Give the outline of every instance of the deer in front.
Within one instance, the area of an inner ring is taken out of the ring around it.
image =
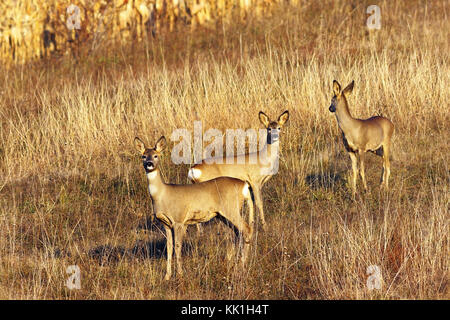
[[[383,170],[381,178],[381,185],[388,189],[388,183],[390,172],[390,164],[389,160],[391,140],[394,130],[394,124],[388,119],[381,116],[375,116],[368,119],[356,119],[351,116],[348,105],[347,98],[353,90],[354,86],[353,80],[345,89],[341,90],[341,86],[335,79],[333,82],[333,95],[329,111],[336,114],[338,125],[342,132],[343,140],[344,145],[352,161],[353,178],[352,182],[353,198],[355,198],[357,177],[358,173],[357,156],[359,156],[360,168],[359,172],[363,183],[364,189],[367,190],[367,185],[365,177],[365,169],[364,165],[365,159],[365,153],[369,151],[383,157]]]
[[[201,182],[223,176],[236,178],[248,182],[252,188],[256,206],[258,210],[261,220],[263,229],[266,230],[266,224],[263,211],[262,186],[278,171],[280,146],[279,136],[282,128],[289,118],[289,112],[286,110],[280,115],[276,121],[271,121],[267,115],[261,111],[259,113],[259,120],[265,126],[267,134],[265,146],[259,152],[254,152],[236,155],[231,157],[203,159],[201,163],[195,165],[188,171],[188,177],[194,182]]]
[[[166,148],[166,140],[163,135],[157,142],[154,148],[149,148],[136,136],[134,143],[136,148],[142,156],[142,161],[148,181],[148,188],[152,201],[154,214],[163,224],[167,240],[167,268],[165,279],[169,280],[172,273],[171,265],[173,253],[173,246],[175,242],[175,254],[177,262],[177,274],[182,275],[182,263],[181,254],[182,242],[188,225],[207,222],[217,215],[220,215],[233,224],[244,240],[244,245],[242,257],[242,263],[246,260],[252,235],[252,226],[247,224],[241,215],[241,209],[245,199],[249,210],[249,220],[253,222],[253,204],[249,184],[238,179],[227,177],[222,177],[198,184],[182,185],[166,184],[160,174],[159,166],[161,153]]]

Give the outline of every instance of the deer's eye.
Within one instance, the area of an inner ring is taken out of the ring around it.
[[[157,159],[159,157],[156,155],[154,155],[154,159]]]
[[[143,154],[142,159],[146,159],[146,156],[144,155]]]

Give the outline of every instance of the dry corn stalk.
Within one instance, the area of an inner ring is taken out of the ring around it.
[[[177,25],[194,28],[214,21],[221,20],[229,22],[234,10],[238,10],[240,16],[244,21],[249,15],[262,16],[270,13],[271,8],[281,0],[116,0],[112,1],[100,0],[6,0],[0,2],[0,61],[7,66],[16,63],[23,63],[48,56],[53,52],[67,53],[74,49],[82,41],[103,39],[123,42],[148,40],[149,30],[154,37],[162,28],[167,26],[169,31],[173,31]],[[297,4],[299,0],[291,0],[292,4]]]

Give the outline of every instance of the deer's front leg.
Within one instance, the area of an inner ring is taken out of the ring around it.
[[[367,185],[365,177],[365,151],[360,150],[359,152],[360,162],[360,173],[364,188],[367,192]]]
[[[356,153],[350,152],[349,151],[349,155],[351,159],[352,163],[353,178],[352,181],[352,190],[353,198],[355,198],[356,192],[356,184],[358,172],[357,163],[357,158]]]
[[[186,230],[186,226],[181,224],[178,224],[174,226],[175,246],[175,252],[177,263],[177,272],[178,276],[183,274],[182,267],[182,259],[181,255],[182,245],[183,240]]]
[[[262,226],[264,231],[266,231],[267,227],[266,226],[266,222],[264,217],[263,204],[261,193],[261,186],[258,185],[253,189],[256,206],[258,211],[261,218]]]
[[[165,225],[164,226],[166,234],[167,246],[167,268],[166,273],[165,280],[169,280],[171,276],[172,272],[171,267],[173,252],[173,239],[172,232],[171,228]]]

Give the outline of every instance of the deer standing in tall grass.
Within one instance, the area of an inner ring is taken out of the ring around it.
[[[364,169],[365,153],[369,151],[383,157],[383,170],[381,178],[381,185],[388,189],[388,183],[390,172],[390,164],[389,160],[391,140],[394,130],[394,124],[388,119],[381,116],[375,116],[365,120],[353,118],[350,114],[347,99],[353,90],[354,86],[354,80],[342,91],[340,85],[335,79],[333,82],[333,91],[334,95],[331,101],[329,111],[336,114],[336,118],[339,126],[342,132],[344,145],[350,156],[352,162],[353,178],[352,184],[353,192],[353,197],[355,197],[357,176],[358,172],[357,163],[357,155],[359,155],[360,164],[360,168],[359,172],[363,183],[364,189],[367,190],[367,187]]]
[[[289,118],[289,113],[286,109],[278,118],[277,121],[270,121],[269,117],[262,111],[259,112],[259,120],[266,128],[267,135],[266,144],[259,152],[247,153],[228,157],[207,159],[203,159],[201,163],[195,165],[189,170],[188,177],[194,182],[202,182],[222,176],[233,177],[244,181],[248,181],[253,191],[255,201],[262,223],[263,229],[266,230],[266,224],[264,216],[262,194],[262,186],[268,181],[278,168],[278,159],[280,148],[279,135],[282,128]]]
[[[161,137],[157,142],[154,148],[147,148],[143,142],[137,136],[134,141],[136,149],[142,154],[142,159],[148,182],[148,186],[153,205],[154,214],[164,225],[167,241],[167,270],[165,279],[169,280],[172,274],[171,265],[173,250],[173,242],[175,242],[175,253],[177,261],[177,273],[182,276],[181,255],[182,241],[188,225],[209,221],[218,214],[233,224],[244,239],[244,246],[242,256],[242,263],[246,260],[253,231],[252,224],[248,225],[244,220],[240,212],[245,199],[249,210],[250,221],[253,221],[253,204],[249,184],[236,178],[223,177],[197,184],[183,185],[166,184],[160,174],[159,167],[160,156],[166,145],[166,137]],[[172,239],[172,229],[174,233],[174,239]]]

